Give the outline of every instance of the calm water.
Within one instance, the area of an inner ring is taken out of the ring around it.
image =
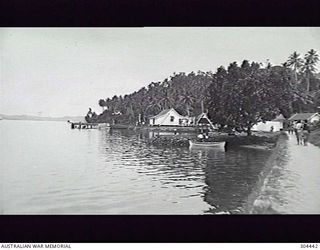
[[[0,143],[1,153],[1,160],[0,213],[5,214],[186,214],[247,213],[248,197],[259,188],[257,184],[270,153],[265,151],[244,149],[227,151],[213,150],[190,150],[186,148],[161,148],[147,145],[145,136],[131,131],[71,130],[69,124],[62,122],[10,121],[2,120],[0,124],[1,139]]]

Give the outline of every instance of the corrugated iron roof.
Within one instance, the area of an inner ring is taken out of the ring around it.
[[[288,119],[292,121],[297,120],[307,120],[317,113],[298,113],[293,115]]]

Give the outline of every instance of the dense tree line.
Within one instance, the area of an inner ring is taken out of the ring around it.
[[[213,123],[229,126],[231,128],[235,128],[241,131],[247,131],[250,135],[250,130],[253,125],[261,121],[273,120],[280,113],[289,117],[291,108],[290,104],[294,93],[291,88],[291,78],[286,69],[280,66],[261,68],[259,63],[252,62],[251,64],[245,59],[240,67],[235,63],[230,64],[227,70],[222,67],[220,67],[214,76],[212,83],[209,87],[209,98],[207,100],[207,105],[209,108],[209,116]]]
[[[295,52],[289,56],[288,60],[281,65],[287,69],[291,69],[294,77],[292,83],[295,94],[294,99],[292,104],[293,112],[314,112],[316,107],[320,106],[320,80],[319,82],[320,75],[316,73],[316,66],[319,60],[319,56],[315,50],[311,49],[302,58],[298,52]],[[301,94],[309,99],[308,103],[303,102],[301,98]]]
[[[186,74],[182,72],[180,73],[175,73],[170,77],[161,82],[153,82],[137,91],[134,92],[128,95],[120,96],[115,95],[111,98],[103,99],[99,99],[99,104],[104,111],[97,117],[96,121],[113,123],[130,124],[134,124],[140,120],[142,122],[147,122],[147,118],[157,114],[164,109],[175,108],[180,114],[185,115],[194,116],[200,114],[202,109],[204,99],[202,98],[206,95],[206,91],[212,80],[212,72],[206,72],[198,71],[197,73],[193,72]]]
[[[314,112],[320,104],[320,81],[316,74],[316,67],[319,57],[315,50],[309,50],[303,58],[296,52],[289,56],[288,60],[280,66],[273,66],[269,64],[264,66],[260,63],[244,60],[240,66],[235,62],[231,63],[226,69],[222,66],[217,69],[216,73],[208,72],[175,73],[168,78],[161,82],[153,82],[137,91],[123,96],[115,96],[99,100],[99,104],[104,111],[99,115],[85,117],[90,122],[104,122],[124,124],[135,124],[139,122],[147,122],[148,117],[158,114],[161,110],[173,107],[183,115],[194,116],[198,115],[203,111],[208,112],[210,119],[214,122],[219,124],[237,128],[241,130],[247,130],[257,122],[272,119],[276,115],[280,113],[287,117],[296,112]]]

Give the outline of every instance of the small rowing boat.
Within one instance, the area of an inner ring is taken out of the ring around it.
[[[190,147],[207,147],[224,148],[225,146],[225,141],[215,142],[205,142],[193,141],[189,140],[189,143]]]

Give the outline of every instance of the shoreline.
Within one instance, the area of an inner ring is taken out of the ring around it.
[[[271,154],[268,159],[262,171],[259,175],[259,179],[258,179],[255,187],[251,193],[248,197],[247,202],[245,209],[245,214],[275,214],[279,213],[272,207],[271,201],[264,199],[262,194],[263,190],[264,183],[274,167],[278,164],[279,159],[281,159],[282,155],[287,143],[287,139],[288,139],[287,135],[283,133],[279,136],[275,146],[272,150]]]

